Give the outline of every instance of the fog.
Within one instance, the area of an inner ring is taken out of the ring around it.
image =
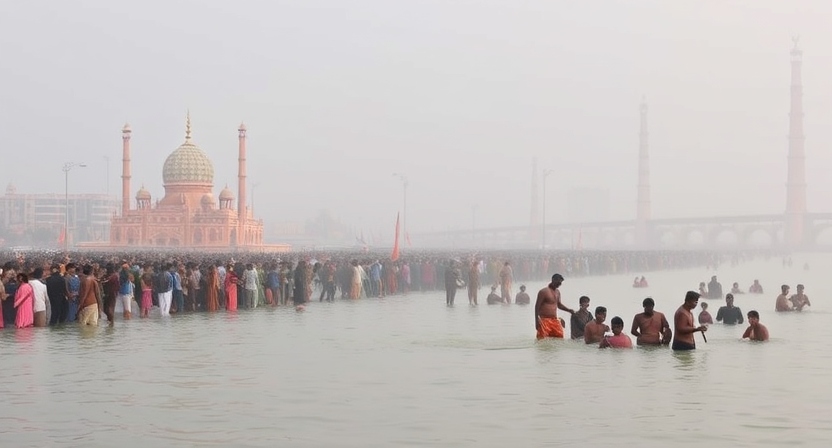
[[[537,157],[539,170],[549,169],[547,223],[566,222],[568,190],[595,186],[609,191],[609,219],[635,218],[640,100],[648,102],[653,218],[781,213],[785,207],[791,37],[799,34],[802,51],[809,211],[831,211],[832,129],[832,34],[829,2],[772,0],[672,2],[662,1],[290,1],[149,0],[144,2],[34,1],[0,3],[0,151],[0,183],[14,182],[20,193],[64,192],[63,162],[87,162],[87,169],[71,173],[71,193],[105,193],[109,160],[109,193],[120,196],[121,128],[128,121],[132,128],[133,194],[143,184],[157,199],[163,196],[161,173],[165,157],[184,141],[185,113],[190,109],[194,140],[214,162],[216,193],[227,184],[236,192],[237,127],[242,120],[248,127],[249,182],[255,186],[255,213],[270,226],[304,223],[325,209],[357,232],[390,232],[402,207],[402,183],[393,173],[402,173],[409,179],[407,223],[410,233],[470,227],[475,204],[477,227],[527,225],[530,217],[532,158]]]

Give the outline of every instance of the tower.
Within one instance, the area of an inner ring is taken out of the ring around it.
[[[122,216],[126,215],[130,208],[130,186],[131,176],[130,153],[131,128],[129,124],[125,124],[122,130],[123,148],[122,185]]]
[[[638,162],[638,173],[637,196],[636,236],[637,244],[642,245],[646,244],[648,239],[648,223],[651,218],[650,177],[649,161],[648,124],[647,119],[648,107],[645,99],[643,97],[640,107],[639,157]]]
[[[531,235],[534,239],[540,231],[539,196],[539,187],[538,168],[537,166],[538,160],[535,156],[532,161],[531,192],[530,226],[531,231]]]
[[[796,36],[793,40],[793,47],[791,51],[791,76],[789,124],[789,143],[787,177],[786,187],[787,191],[784,236],[786,245],[790,247],[801,246],[804,242],[805,213],[807,214],[804,138],[803,130],[802,85],[802,52],[798,47],[798,39]]]
[[[245,245],[247,241],[246,234],[246,203],[247,205],[246,196],[246,135],[247,129],[244,123],[241,123],[238,129],[239,146],[238,165],[238,222],[237,245]]]

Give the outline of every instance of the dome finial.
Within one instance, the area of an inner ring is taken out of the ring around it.
[[[189,109],[187,110],[186,121],[186,142],[190,142],[191,140],[191,123]]]

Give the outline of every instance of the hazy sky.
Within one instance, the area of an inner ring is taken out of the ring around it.
[[[105,192],[105,156],[110,156],[110,193],[120,195],[121,126],[128,121],[133,128],[133,193],[143,184],[159,199],[162,195],[161,168],[166,156],[183,142],[185,110],[191,109],[195,140],[214,162],[217,193],[227,182],[236,192],[236,127],[243,120],[249,128],[249,176],[257,186],[256,213],[270,222],[302,222],[323,208],[360,229],[391,228],[401,204],[401,184],[391,173],[402,172],[410,179],[408,214],[410,232],[471,227],[471,206],[478,203],[477,226],[525,225],[529,221],[531,159],[537,155],[543,168],[556,170],[549,180],[548,222],[563,220],[568,188],[594,185],[611,189],[613,219],[635,217],[639,100],[645,94],[649,104],[654,218],[784,211],[791,37],[800,33],[804,58],[805,124],[810,211],[831,211],[832,129],[832,4],[826,1],[439,1],[287,1],[149,0],[141,2],[28,0],[0,2],[0,147],[3,155],[0,182],[14,181],[20,192],[63,192],[62,162],[83,160],[90,167],[71,174],[72,192]]]

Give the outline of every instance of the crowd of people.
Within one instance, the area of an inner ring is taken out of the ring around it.
[[[607,309],[602,306],[595,307],[594,314],[589,311],[590,297],[584,296],[579,297],[579,309],[575,310],[565,305],[561,299],[560,287],[565,279],[561,274],[554,274],[549,284],[538,292],[534,313],[537,339],[552,338],[564,338],[566,322],[557,315],[559,309],[571,314],[570,321],[571,339],[582,340],[587,344],[597,345],[602,348],[633,348],[632,339],[624,333],[624,320],[617,315],[610,320],[611,327],[606,325]],[[655,310],[655,301],[651,298],[645,298],[642,303],[644,311],[635,315],[632,320],[631,334],[636,338],[636,344],[640,346],[663,346],[670,345],[673,351],[687,351],[696,349],[695,333],[702,333],[703,339],[709,325],[715,323],[707,310],[707,303],[703,302],[696,326],[693,314],[701,296],[698,292],[688,291],[681,306],[674,313],[673,330],[664,314]],[[747,313],[749,325],[741,338],[761,342],[768,341],[769,337],[768,329],[761,323],[758,311],[752,310]],[[740,309],[734,306],[732,294],[726,296],[726,306],[719,309],[716,320],[728,325],[743,324],[743,318]],[[784,295],[789,289],[784,285]]]
[[[457,289],[467,287],[469,303],[477,305],[480,286],[492,285],[492,292],[486,300],[490,303],[511,303],[512,285],[518,282],[545,279],[553,269],[574,277],[697,267],[716,267],[728,257],[716,253],[661,251],[624,252],[582,251],[554,252],[461,252],[439,251],[412,252],[394,261],[388,254],[361,251],[308,252],[283,254],[175,252],[73,253],[28,252],[22,253],[1,253],[3,286],[0,290],[2,316],[0,324],[21,327],[59,325],[69,322],[96,325],[102,313],[112,325],[117,308],[124,319],[149,316],[151,307],[157,307],[161,315],[206,311],[252,309],[263,306],[293,305],[299,307],[311,300],[334,301],[336,297],[353,299],[442,290],[447,292],[448,305],[452,306]],[[520,303],[531,302],[524,285],[515,299]],[[731,257],[732,262],[754,254],[736,254]],[[470,266],[464,276],[458,267],[463,265]]]

